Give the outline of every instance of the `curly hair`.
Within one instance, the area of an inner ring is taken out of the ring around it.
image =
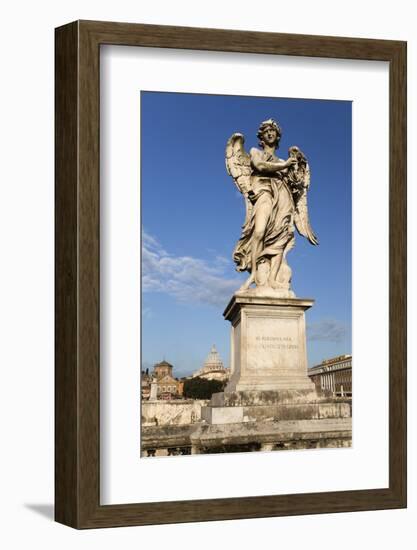
[[[260,125],[257,133],[257,137],[259,141],[259,146],[264,148],[263,134],[267,128],[273,128],[277,132],[277,136],[275,144],[274,144],[277,148],[282,135],[282,129],[276,121],[271,118],[262,122]]]

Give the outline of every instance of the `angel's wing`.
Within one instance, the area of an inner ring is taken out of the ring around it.
[[[251,173],[252,173],[250,157],[244,148],[244,136],[239,133],[234,133],[227,142],[226,147],[226,155],[225,159],[227,172],[233,179],[239,191],[244,195],[246,210],[245,226],[249,219],[250,219],[253,206],[249,197],[252,192],[251,185]]]
[[[225,159],[227,172],[234,180],[237,187],[241,193],[246,194],[251,190],[250,178],[251,174],[251,166],[250,157],[246,152],[244,148],[244,136],[239,133],[234,133],[227,142],[226,147],[226,157]]]
[[[289,148],[289,154],[297,159],[297,164],[289,169],[288,176],[290,186],[292,190],[295,206],[295,214],[294,219],[295,225],[299,233],[308,239],[311,244],[318,245],[318,240],[311,227],[308,213],[307,194],[310,184],[310,169],[306,158],[302,152],[296,147]]]

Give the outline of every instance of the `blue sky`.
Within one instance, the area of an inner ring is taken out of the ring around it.
[[[244,133],[246,151],[257,144],[256,132],[261,121],[270,118],[277,120],[283,131],[278,157],[288,158],[288,146],[297,145],[308,156],[311,172],[311,185],[308,198],[310,221],[320,243],[316,248],[296,233],[296,246],[286,257],[293,271],[292,285],[297,297],[315,298],[315,305],[306,313],[308,361],[310,367],[326,358],[351,352],[351,102],[343,101],[141,92],[142,308],[142,368],[150,367],[164,358],[174,365],[174,375],[181,376],[200,368],[214,342],[227,367],[229,363],[230,324],[221,316],[227,303],[246,276],[236,272],[232,255],[244,218],[244,201],[225,169],[224,152],[227,139],[235,132]]]

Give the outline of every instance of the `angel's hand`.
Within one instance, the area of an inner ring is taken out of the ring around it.
[[[293,157],[289,157],[285,163],[286,167],[289,167],[295,165],[297,163],[297,159]]]

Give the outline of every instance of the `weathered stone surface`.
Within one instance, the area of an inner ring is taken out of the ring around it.
[[[242,407],[242,412],[244,421],[269,421],[292,420],[320,419],[325,418],[349,418],[351,415],[349,403],[328,402],[330,403],[303,404],[262,406]]]
[[[222,393],[214,394],[210,403],[207,407],[202,407],[202,418],[208,423],[217,424],[237,422],[295,420],[301,420],[331,418],[347,418],[351,416],[351,402],[347,399],[337,399],[317,396],[314,392],[303,391],[295,392],[288,391],[282,392],[253,392],[234,392],[230,394]]]
[[[261,123],[257,135],[261,149],[252,148],[248,155],[244,148],[244,135],[235,132],[226,143],[226,169],[245,199],[246,215],[241,236],[234,250],[233,257],[239,271],[248,271],[250,275],[246,282],[242,285],[241,290],[248,290],[252,284],[256,284],[255,293],[260,294],[270,290],[283,297],[293,297],[294,293],[291,289],[291,270],[286,260],[286,255],[294,247],[294,228],[312,244],[317,245],[318,241],[310,225],[307,202],[307,194],[310,184],[310,171],[307,159],[297,146],[290,147],[288,151],[289,156],[287,160],[281,159],[274,154],[279,145],[282,131],[278,123],[271,118]]]
[[[241,236],[233,252],[233,258],[239,271],[247,271],[251,274],[240,290],[248,290],[252,284],[256,284],[255,293],[261,293],[266,289],[275,290],[279,296],[293,297],[294,293],[291,289],[291,270],[286,261],[287,253],[294,247],[294,226],[311,244],[316,245],[318,241],[310,225],[307,203],[307,192],[310,185],[310,170],[305,154],[296,146],[289,147],[287,160],[281,159],[274,154],[280,143],[282,131],[279,125],[272,118],[261,123],[257,135],[261,149],[253,147],[247,155],[244,146],[244,135],[236,133],[231,136],[226,145],[226,165],[227,171],[245,198],[246,214]]]
[[[313,300],[285,299],[264,296],[260,297],[241,292],[233,297],[224,313],[225,318],[231,322],[231,377],[225,391],[225,393],[248,390],[306,390],[315,391],[315,387],[307,375],[306,339],[304,311],[313,304]]]
[[[201,407],[208,404],[208,400],[173,400],[171,401],[143,401],[141,409],[142,413],[142,426],[147,426],[180,425],[191,424],[200,421],[201,417]]]
[[[262,422],[244,422],[212,425],[203,423],[181,426],[150,426],[142,428],[141,456],[167,456],[177,454],[189,454],[262,451],[340,447],[351,447],[352,430],[350,417],[348,418],[301,420]]]
[[[232,406],[249,406],[258,405],[262,406],[269,405],[323,402],[327,398],[318,396],[315,390],[252,390],[227,392],[222,392],[213,394],[209,405],[216,407]]]
[[[351,418],[299,420],[272,422],[245,422],[236,424],[200,425],[191,433],[190,438],[193,454],[216,452],[226,452],[256,450],[263,450],[262,446],[268,446],[268,450],[300,449],[322,447],[346,447],[351,446],[352,428]]]
[[[229,407],[202,407],[201,414],[202,420],[210,424],[217,424],[221,423],[223,424],[236,423],[243,422],[244,418],[244,407]]]
[[[196,424],[189,424],[187,425],[153,426],[148,426],[142,427],[141,434],[141,444],[142,450],[150,448],[167,448],[173,446],[190,446],[190,437],[193,431],[195,431],[197,426]]]

